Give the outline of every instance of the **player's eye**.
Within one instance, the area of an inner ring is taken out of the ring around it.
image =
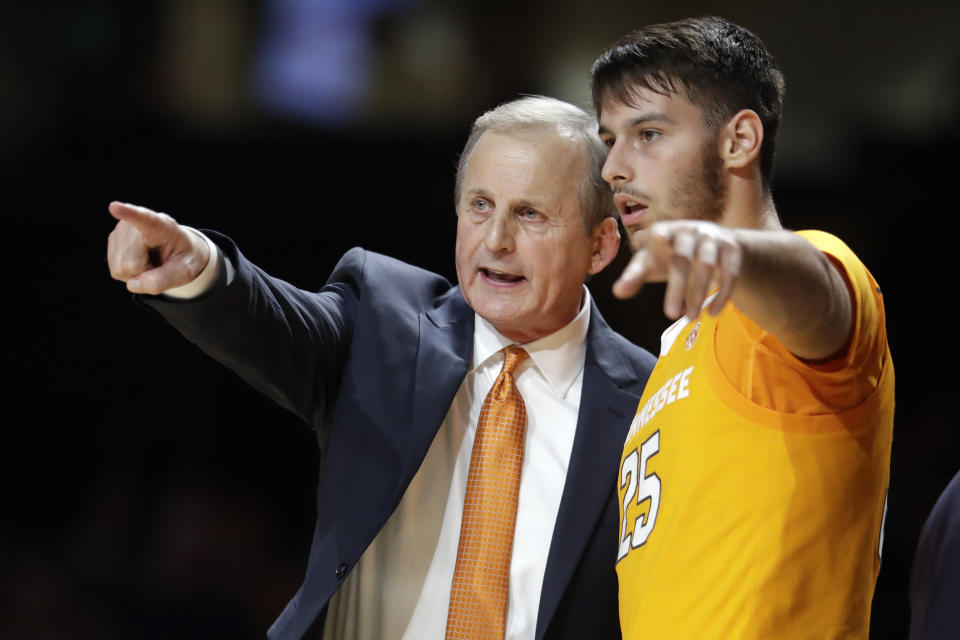
[[[645,129],[640,132],[640,137],[642,141],[647,142],[652,142],[659,138],[661,134],[660,132],[652,129]]]

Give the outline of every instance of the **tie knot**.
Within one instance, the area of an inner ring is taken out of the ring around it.
[[[516,368],[530,356],[523,347],[516,345],[512,345],[504,348],[505,359],[503,367],[503,373],[512,375]]]

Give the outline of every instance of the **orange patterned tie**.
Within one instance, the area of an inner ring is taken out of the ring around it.
[[[505,358],[503,367],[481,408],[468,475],[457,557],[447,618],[446,639],[499,640],[504,639],[509,591],[509,577],[521,471],[523,461],[526,414],[523,400],[515,384],[513,372],[529,355],[519,345],[504,348]]]

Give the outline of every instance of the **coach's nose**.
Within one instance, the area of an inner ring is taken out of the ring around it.
[[[515,241],[515,222],[508,208],[502,208],[489,217],[485,222],[485,227],[484,241],[487,248],[492,254],[507,253],[514,251]]]

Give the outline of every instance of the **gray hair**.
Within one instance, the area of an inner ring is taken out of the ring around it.
[[[601,177],[601,170],[606,159],[607,151],[597,132],[597,121],[593,115],[574,105],[554,98],[539,96],[526,96],[503,104],[485,113],[476,119],[458,162],[455,187],[455,205],[459,206],[461,191],[470,157],[480,137],[488,131],[504,134],[551,131],[568,138],[579,140],[588,157],[589,171],[578,188],[584,227],[589,232],[607,217],[617,217],[610,189]]]

